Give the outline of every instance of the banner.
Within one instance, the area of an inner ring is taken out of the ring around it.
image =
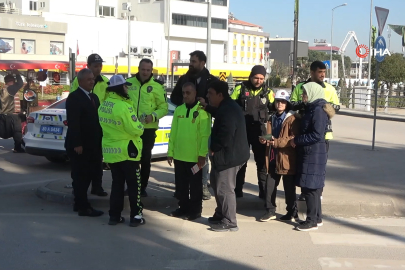
[[[33,40],[21,40],[21,54],[35,54],[35,41]]]
[[[402,37],[402,51],[404,51],[405,47],[405,25],[394,25],[388,24],[389,27],[396,33]]]
[[[63,52],[64,46],[63,42],[51,42],[50,45],[50,55],[63,55]]]
[[[0,38],[0,53],[10,53],[10,54],[14,53],[14,39],[4,38]]]

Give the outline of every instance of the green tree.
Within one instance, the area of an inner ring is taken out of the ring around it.
[[[272,67],[271,65],[271,70],[270,77],[276,78],[278,76],[282,79],[286,78],[289,74],[290,72],[288,66],[281,62],[274,61]]]
[[[386,56],[384,61],[380,63],[379,74],[379,81],[387,85],[389,91],[389,95],[391,95],[392,88],[394,84],[401,82],[405,80],[405,60],[402,54],[396,53],[390,56]],[[375,79],[376,65],[376,61],[374,56],[372,62],[371,78]]]

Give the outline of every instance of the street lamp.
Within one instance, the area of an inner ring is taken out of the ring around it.
[[[330,78],[329,83],[331,83],[332,77],[332,63],[333,47],[333,14],[335,13],[333,13],[336,8],[342,7],[347,5],[347,3],[343,3],[345,4],[342,4],[333,8],[332,11],[332,15],[331,32],[331,41],[330,58],[330,68],[329,66],[330,72],[329,72],[330,74]]]
[[[128,12],[128,45],[127,43],[128,49],[128,78],[132,77],[131,76],[131,61],[130,54],[131,36],[131,29],[130,24],[131,22],[130,17],[130,13],[132,8],[131,7],[131,3],[129,2],[125,3],[123,3],[122,6],[123,10],[127,10]]]

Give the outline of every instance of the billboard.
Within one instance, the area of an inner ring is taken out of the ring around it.
[[[64,43],[62,42],[50,42],[50,55],[63,55]]]
[[[14,39],[4,38],[0,38],[0,53],[14,53]]]
[[[21,40],[21,54],[35,54],[35,41],[33,40]]]

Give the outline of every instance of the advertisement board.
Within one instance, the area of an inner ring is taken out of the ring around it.
[[[33,40],[21,40],[21,54],[35,54],[35,41]]]
[[[14,39],[6,38],[0,38],[0,53],[14,53]]]

